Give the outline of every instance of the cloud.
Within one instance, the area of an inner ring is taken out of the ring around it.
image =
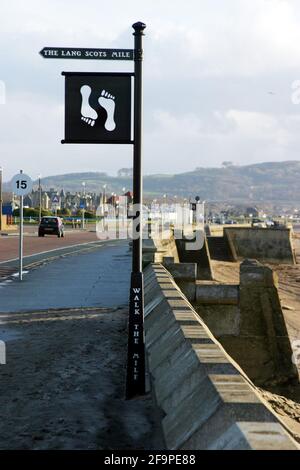
[[[243,76],[250,77],[260,74],[276,72],[284,67],[298,67],[299,61],[299,42],[300,38],[299,19],[299,6],[295,2],[282,0],[229,0],[225,2],[215,0],[209,2],[205,1],[194,6],[194,16],[191,12],[188,22],[185,16],[172,22],[168,21],[165,28],[162,20],[154,25],[155,30],[151,38],[151,52],[159,51],[159,57],[153,58],[154,73],[164,75],[167,70],[174,70],[184,77],[192,73],[196,77],[215,76],[219,77],[230,76]]]
[[[61,70],[98,71],[131,71],[134,64],[103,61],[55,61],[42,59],[37,52],[45,46],[112,47],[133,48],[132,23],[137,20],[146,21],[144,86],[145,94],[145,168],[147,172],[171,172],[186,171],[197,166],[219,165],[225,160],[243,163],[271,160],[298,158],[300,116],[299,107],[291,104],[292,81],[299,79],[300,6],[297,0],[208,0],[190,0],[183,4],[181,0],[150,2],[113,0],[109,3],[99,0],[66,0],[62,2],[58,0],[4,0],[1,5],[0,51],[2,64],[0,75],[6,89],[6,104],[0,106],[0,141],[1,163],[6,169],[6,174],[12,174],[24,165],[26,170],[46,174],[70,171],[91,170],[114,172],[121,167],[132,165],[132,148],[128,146],[61,146],[60,141],[63,136],[64,83]]]
[[[168,111],[159,109],[155,112],[153,118],[155,125],[151,133],[147,135],[148,154],[151,155],[151,164],[163,172],[172,171],[168,159],[161,160],[160,155],[164,154],[172,156],[178,156],[176,164],[180,171],[187,171],[198,166],[219,166],[226,158],[237,164],[242,162],[248,164],[266,161],[297,159],[300,139],[296,131],[300,124],[300,115],[280,115],[276,117],[272,114],[230,109],[225,112],[217,110],[201,117],[189,113],[178,116],[172,115]],[[172,135],[172,139],[165,139],[166,135]],[[150,167],[146,165],[148,172]]]

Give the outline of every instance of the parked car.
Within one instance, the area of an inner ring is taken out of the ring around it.
[[[267,228],[273,228],[275,224],[273,220],[267,220],[266,223]]]
[[[46,233],[47,234],[51,234],[56,235],[60,238],[60,237],[64,237],[64,227],[62,219],[59,217],[52,216],[48,216],[46,217],[42,217],[39,227],[38,232],[38,236],[40,237],[44,237]]]
[[[225,220],[225,225],[233,225],[238,223],[234,220],[232,219],[229,219]]]
[[[262,220],[255,218],[253,218],[252,223],[252,227],[261,228],[266,228],[266,223]]]

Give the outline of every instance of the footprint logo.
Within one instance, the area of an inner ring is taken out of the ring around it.
[[[107,114],[107,119],[104,125],[104,126],[107,131],[111,131],[115,130],[116,126],[116,124],[114,120],[115,106],[115,97],[113,96],[105,90],[103,89],[101,93],[101,95],[98,100],[100,106],[104,108]]]
[[[95,124],[96,119],[97,121],[98,116],[97,112],[90,106],[89,101],[90,96],[92,91],[89,85],[83,85],[80,89],[81,97],[82,95],[81,115],[81,119],[89,125],[93,127]]]

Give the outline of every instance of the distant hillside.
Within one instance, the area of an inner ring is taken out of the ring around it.
[[[144,177],[144,189],[147,196],[160,197],[165,193],[182,197],[186,197],[199,195],[203,199],[214,201],[241,202],[257,202],[261,201],[270,202],[287,202],[300,203],[300,160],[275,163],[266,163],[243,166],[230,166],[219,168],[198,168],[191,172],[173,175],[152,175]],[[82,181],[86,182],[86,191],[99,192],[103,190],[103,185],[107,184],[107,192],[113,192],[120,193],[124,187],[128,190],[132,188],[132,179],[128,177],[115,177],[109,176],[104,173],[89,172],[60,175],[43,178],[42,183],[43,189],[48,189],[52,187],[69,191],[82,190]]]

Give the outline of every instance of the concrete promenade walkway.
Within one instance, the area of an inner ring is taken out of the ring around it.
[[[126,401],[124,397],[126,372],[128,303],[131,257],[127,242],[108,242],[90,252],[69,255],[44,264],[29,271],[21,284],[18,280],[0,282],[0,339],[6,343],[6,364],[0,364],[0,397],[2,405],[0,428],[0,449],[48,449],[145,449],[164,448],[159,421],[150,394],[134,400]]]
[[[89,307],[113,307],[123,305],[127,305],[128,301],[131,264],[131,253],[129,253],[127,241],[111,242],[107,242],[91,252],[84,254],[70,255],[42,265],[24,274],[24,279],[22,283],[17,280],[0,281],[0,312],[34,311],[39,309]]]

